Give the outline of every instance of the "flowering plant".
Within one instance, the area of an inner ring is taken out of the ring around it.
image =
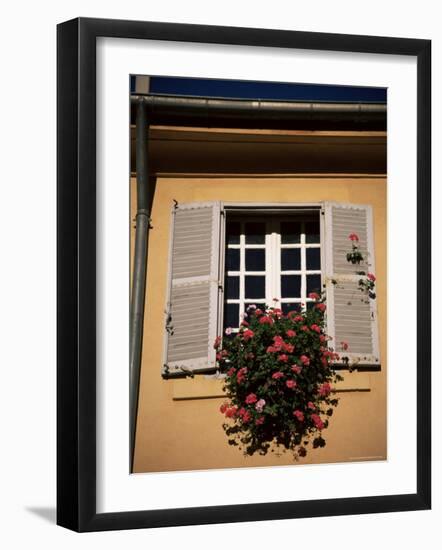
[[[375,299],[376,297],[375,288],[375,284],[376,278],[374,274],[369,272],[365,275],[365,272],[358,272],[359,275],[363,275],[363,278],[359,279],[358,284],[360,291],[364,293],[371,299]]]
[[[359,248],[359,236],[355,233],[351,233],[348,238],[349,238],[352,244],[352,250],[346,254],[347,261],[353,264],[360,264],[364,259],[362,254]]]
[[[337,353],[327,347],[328,338],[324,331],[324,316],[326,305],[321,295],[311,293],[312,307],[303,312],[291,311],[286,315],[278,307],[266,307],[262,309],[250,305],[238,331],[222,339],[218,337],[214,343],[220,370],[226,373],[224,390],[228,399],[221,406],[220,410],[227,420],[223,427],[230,445],[240,446],[245,455],[262,454],[282,448],[293,452],[295,458],[307,455],[306,447],[311,441],[314,448],[326,446],[322,433],[328,426],[338,399],[333,396],[334,390],[331,384],[343,379],[333,371],[333,363],[338,357]]]

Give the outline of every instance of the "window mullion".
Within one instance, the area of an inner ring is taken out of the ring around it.
[[[280,302],[281,298],[281,238],[279,226],[279,222],[275,219],[273,220],[274,230],[274,266],[273,275],[274,295]]]
[[[301,228],[301,233],[300,237],[301,243],[301,303],[303,303],[306,309],[306,288],[307,284],[306,273],[306,235],[305,233],[306,229],[305,222],[303,222]]]
[[[240,274],[239,305],[239,323],[241,322],[245,307],[245,252],[245,222],[242,221],[240,227]]]

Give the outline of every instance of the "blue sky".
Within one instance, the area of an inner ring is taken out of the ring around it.
[[[245,99],[317,101],[346,102],[364,102],[387,103],[387,88],[340,86],[325,85],[265,82],[230,80],[206,79],[170,77],[152,77],[150,83],[150,93],[159,94],[228,98]],[[131,77],[131,91],[134,91],[134,77]]]

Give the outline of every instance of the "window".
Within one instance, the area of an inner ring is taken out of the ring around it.
[[[327,300],[327,330],[336,349],[344,339],[349,345],[348,358],[365,365],[379,365],[379,354],[376,300],[362,300],[358,285],[360,277],[355,271],[355,266],[346,262],[346,254],[351,246],[348,237],[351,232],[358,233],[361,252],[368,259],[371,271],[375,272],[372,215],[371,206],[336,203],[323,203],[314,207],[305,205],[261,205],[253,207],[210,202],[174,205],[172,212],[171,240],[169,264],[169,284],[165,312],[165,343],[163,375],[170,376],[190,372],[206,372],[216,368],[213,340],[228,326],[237,329],[242,315],[249,303],[273,305],[273,299],[277,298],[283,311],[309,307],[308,293],[325,289]]]
[[[258,306],[273,305],[275,297],[284,313],[293,310],[306,308],[311,301],[308,297],[309,293],[321,290],[320,209],[297,213],[295,208],[291,215],[278,216],[273,213],[244,216],[226,213],[224,305],[224,328],[230,327],[237,331],[242,315],[251,303]]]

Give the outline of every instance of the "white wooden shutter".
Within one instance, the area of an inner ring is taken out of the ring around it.
[[[336,203],[324,203],[323,208],[324,218],[325,262],[325,280],[327,295],[327,331],[332,338],[331,345],[336,351],[348,357],[351,363],[366,365],[375,365],[380,364],[378,336],[377,307],[376,299],[369,299],[359,288],[358,281],[364,277],[355,273],[359,271],[375,273],[375,262],[372,211],[371,206]],[[359,248],[364,258],[362,264],[353,264],[346,259],[346,255],[352,248],[349,236],[352,232],[359,236]],[[345,352],[341,350],[341,341],[348,342],[349,348]]]
[[[172,230],[169,263],[169,291],[166,309],[166,322],[165,357],[163,374],[173,374],[179,372],[196,372],[215,367],[215,351],[212,345],[218,332],[220,291],[222,278],[220,257],[221,253],[220,244],[222,236],[221,225],[223,218],[221,214],[221,202],[207,203],[179,204],[172,210]]]

